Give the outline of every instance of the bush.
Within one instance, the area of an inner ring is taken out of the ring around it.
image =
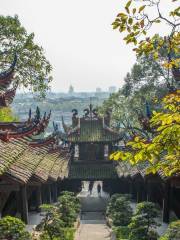
[[[123,240],[128,239],[129,235],[129,230],[127,226],[120,226],[118,227],[114,227],[113,230],[116,236],[116,239],[119,240]]]
[[[130,222],[132,215],[132,209],[130,205],[130,203],[127,199],[129,198],[127,196],[123,196],[120,194],[116,194],[114,195],[113,195],[108,205],[107,212],[106,212],[108,217],[109,217],[112,219],[114,227],[115,226],[127,226]]]
[[[40,237],[40,240],[74,240],[74,237],[75,229],[71,228],[62,228],[61,230],[61,234],[57,236],[53,236],[51,239],[50,237],[48,233],[49,232],[44,231]]]
[[[25,229],[25,225],[20,219],[13,217],[9,216],[3,217],[5,218],[0,219],[0,239],[3,240],[7,239],[10,240],[30,240],[30,235]]]
[[[69,192],[63,192],[61,196],[58,199],[58,204],[57,204],[61,218],[65,225],[65,227],[72,227],[77,218],[77,214],[79,213],[80,209],[80,204],[79,200],[73,193]]]
[[[129,238],[131,240],[157,240],[158,236],[157,231],[156,233],[155,229],[158,225],[154,218],[157,218],[159,214],[159,212],[157,207],[154,203],[148,202],[142,202],[137,205],[136,211],[134,216],[132,217],[131,222],[128,227],[129,227],[130,231]]]
[[[117,194],[113,194],[111,197],[106,210],[106,215],[110,217],[111,217],[111,213],[113,212],[115,207],[114,206],[117,199],[121,197],[125,197],[127,201],[128,199],[128,202],[131,198],[131,195],[129,194],[123,194],[115,193]]]
[[[180,239],[180,220],[176,221],[175,221],[169,224],[168,228],[164,236],[161,237],[160,240],[176,240]]]
[[[74,238],[74,222],[75,222],[77,218],[77,214],[79,213],[80,207],[79,199],[73,194],[75,193],[68,192],[64,191],[66,192],[62,192],[61,196],[58,198],[58,202],[56,206],[50,205],[45,204],[41,206],[42,210],[46,212],[45,218],[41,221],[41,222],[36,228],[36,230],[41,231],[42,231],[42,233],[40,239],[43,240],[73,240]]]

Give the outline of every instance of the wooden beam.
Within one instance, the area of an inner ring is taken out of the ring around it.
[[[21,219],[26,223],[24,224],[28,224],[28,207],[27,194],[26,185],[22,185],[20,189],[21,199]]]
[[[28,186],[41,186],[41,183],[40,182],[32,181],[28,183]]]
[[[5,184],[0,184],[0,192],[8,192],[15,191],[19,191],[20,189],[19,185]]]

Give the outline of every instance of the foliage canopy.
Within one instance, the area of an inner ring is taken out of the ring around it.
[[[169,94],[163,99],[163,109],[158,112],[154,112],[150,122],[154,133],[151,139],[144,138],[139,136],[135,136],[132,140],[127,143],[128,151],[118,151],[112,154],[111,158],[115,160],[128,160],[132,165],[144,162],[148,163],[147,173],[155,173],[160,170],[167,176],[171,176],[173,174],[180,173],[180,166],[179,162],[180,158],[180,109],[179,105],[180,99],[180,91]]]
[[[14,116],[11,109],[7,107],[3,107],[5,108],[0,108],[0,122],[11,122],[18,121],[18,118]]]
[[[127,0],[125,6],[124,11],[120,12],[117,16],[115,20],[112,24],[114,29],[118,29],[120,32],[125,34],[124,40],[127,44],[132,43],[137,47],[133,49],[139,56],[143,54],[147,55],[151,54],[155,60],[159,58],[161,50],[165,48],[167,49],[167,56],[166,54],[162,63],[165,67],[169,68],[178,67],[180,62],[179,56],[180,52],[179,46],[180,38],[180,34],[178,30],[180,25],[180,19],[179,21],[180,13],[180,8],[178,4],[176,4],[176,0],[169,0],[169,1],[173,7],[169,12],[169,16],[164,16],[161,9],[162,0],[144,0],[140,1],[134,0]],[[169,36],[160,37],[156,34],[153,36],[149,35],[148,37],[149,30],[156,24],[163,27],[163,23],[168,24],[170,28]]]
[[[22,25],[17,15],[13,16],[6,16],[0,15],[0,63],[1,63],[0,67],[0,71],[6,70],[8,67],[7,65],[12,62],[15,54],[17,54],[17,63],[15,67],[15,81],[19,86],[23,86],[35,92],[39,92],[43,97],[49,86],[50,81],[51,83],[52,78],[50,75],[52,68],[49,62],[45,57],[43,48],[36,44],[34,40],[34,33],[29,34],[26,30]]]

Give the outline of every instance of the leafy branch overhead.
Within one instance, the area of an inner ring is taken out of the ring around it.
[[[120,32],[125,34],[124,40],[127,44],[131,43],[135,45],[134,51],[139,55],[145,54],[147,55],[151,54],[155,60],[158,59],[162,49],[166,48],[168,54],[166,58],[162,65],[168,68],[178,67],[180,63],[180,58],[179,60],[180,52],[179,44],[180,40],[180,34],[179,30],[180,24],[180,7],[175,5],[177,0],[168,0],[174,7],[172,11],[169,11],[169,16],[165,17],[161,11],[160,4],[164,1],[160,0],[129,0],[124,7],[124,11],[118,14],[115,20],[112,24],[114,29],[118,29]],[[156,34],[153,37],[147,36],[149,31],[154,24],[159,24],[159,27],[163,27],[164,23],[169,25],[170,29],[169,36],[161,37]]]
[[[27,33],[26,29],[22,26],[19,20],[18,16],[10,17],[12,16],[5,16],[0,15],[0,63],[1,63],[0,67],[0,71],[7,70],[8,66],[13,60],[15,52],[17,55],[17,63],[15,67],[15,81],[20,87],[24,87],[29,89],[34,92],[37,92],[44,96],[47,89],[49,89],[49,83],[53,80],[50,74],[52,69],[51,65],[44,55],[44,51],[42,47],[35,43],[34,38],[34,33]]]
[[[163,172],[166,176],[170,176],[174,174],[180,173],[180,162],[179,164],[180,156],[180,108],[179,104],[180,100],[180,91],[177,91],[166,96],[163,100],[163,109],[158,112],[153,112],[153,115],[150,121],[151,122],[151,126],[154,130],[154,136],[150,139],[143,138],[137,135],[130,141],[126,145],[129,149],[126,151],[118,151],[112,154],[111,157],[112,159],[117,160],[129,161],[132,165],[137,164],[144,162],[148,163],[147,173],[155,173],[159,171]]]

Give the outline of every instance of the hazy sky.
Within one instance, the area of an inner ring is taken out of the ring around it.
[[[40,44],[45,49],[45,54],[53,67],[53,74],[54,79],[52,85],[52,91],[66,91],[71,83],[77,91],[89,91],[94,90],[97,86],[105,90],[112,85],[119,87],[123,84],[123,78],[130,69],[135,61],[135,55],[130,47],[125,45],[118,31],[113,31],[111,24],[122,6],[123,0],[0,0],[0,13],[6,15],[11,15],[18,14],[22,23],[28,32],[34,32],[36,42]]]

